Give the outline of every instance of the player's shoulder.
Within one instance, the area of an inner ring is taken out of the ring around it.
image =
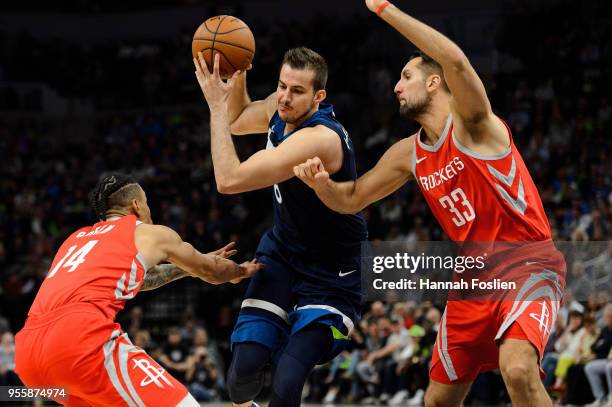
[[[138,238],[150,240],[159,242],[170,241],[174,241],[180,238],[176,231],[171,228],[164,225],[140,223],[136,228],[136,234]]]
[[[418,132],[407,137],[401,139],[395,143],[392,147],[395,147],[397,150],[412,153],[412,152],[414,148],[417,140]]]

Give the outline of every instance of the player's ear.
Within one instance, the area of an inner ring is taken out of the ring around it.
[[[438,75],[432,75],[428,77],[426,85],[428,90],[428,91],[432,91],[440,87],[441,83],[441,77]]]
[[[138,200],[138,199],[135,198],[131,200],[130,208],[130,212],[135,215],[139,218],[141,217],[141,212],[142,214],[143,209]]]
[[[322,89],[315,92],[315,97],[314,101],[317,103],[319,103],[323,101],[326,97],[326,90],[324,89]]]

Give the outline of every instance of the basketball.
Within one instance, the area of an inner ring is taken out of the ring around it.
[[[253,59],[255,51],[255,42],[253,34],[247,25],[241,20],[235,17],[226,15],[220,15],[208,19],[199,26],[194,35],[192,43],[192,54],[194,58],[197,57],[197,53],[201,51],[208,66],[212,73],[215,53],[220,53],[219,70],[222,78],[229,78],[236,70],[246,70],[251,63]]]

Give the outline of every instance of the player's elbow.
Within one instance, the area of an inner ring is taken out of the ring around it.
[[[217,191],[221,194],[236,194],[242,192],[239,188],[239,185],[230,178],[217,178],[216,181]]]
[[[241,135],[248,134],[245,130],[238,122],[238,119],[230,124],[230,131],[232,135]]]
[[[447,56],[447,63],[454,71],[459,72],[466,70],[470,66],[470,62],[465,54],[459,47],[455,47],[455,49],[450,50]]]

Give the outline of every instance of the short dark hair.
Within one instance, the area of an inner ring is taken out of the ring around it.
[[[418,50],[411,55],[410,60],[420,57],[419,67],[422,71],[427,76],[434,74],[439,75],[441,79],[443,89],[450,94],[450,89],[449,89],[444,76],[443,70],[440,64],[422,51]]]
[[[127,207],[131,200],[138,197],[141,187],[133,177],[129,175],[118,173],[113,173],[103,177],[96,185],[89,195],[90,204],[96,215],[101,220],[106,220],[106,214],[110,209]]]
[[[306,47],[296,47],[288,50],[284,55],[282,65],[286,64],[293,68],[302,70],[306,69],[314,71],[313,86],[315,91],[325,89],[328,75],[328,67],[324,58],[316,52]]]

